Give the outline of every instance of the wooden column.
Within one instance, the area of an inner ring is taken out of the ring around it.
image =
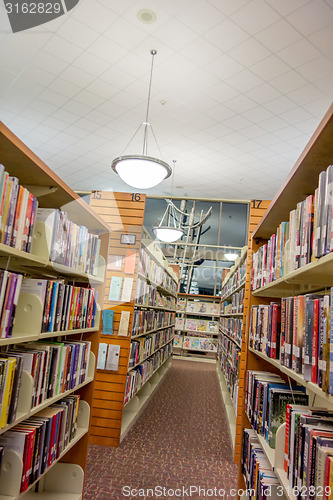
[[[103,309],[114,309],[113,335],[103,335],[101,329],[100,342],[115,345],[120,345],[120,353],[119,368],[117,372],[102,370],[97,370],[93,403],[90,439],[91,444],[110,446],[119,446],[122,417],[127,374],[136,285],[146,197],[144,194],[132,193],[98,192],[93,192],[90,204],[97,214],[109,224],[111,232],[106,273],[106,283]],[[131,301],[126,303],[109,301],[109,291],[112,276],[118,276],[123,278],[128,277],[133,277],[133,284]],[[127,337],[117,335],[121,312],[126,310],[130,312],[130,319]],[[124,273],[124,259],[134,252],[135,254],[135,266],[133,274]],[[122,267],[118,270],[112,270],[112,256],[122,256]],[[122,244],[123,235],[135,235],[135,244]]]
[[[246,369],[261,369],[254,366],[248,367],[248,339],[249,319],[250,309],[254,302],[251,292],[251,281],[252,261],[253,249],[252,234],[270,204],[270,201],[264,200],[252,200],[250,204],[248,243],[245,290],[243,320],[242,343],[239,376],[239,389],[237,411],[235,449],[235,463],[239,463],[239,488],[244,488],[244,483],[241,471],[241,461],[243,433],[243,428],[249,428],[250,426],[244,411],[246,380]]]

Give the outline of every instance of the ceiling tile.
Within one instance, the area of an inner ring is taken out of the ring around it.
[[[204,69],[211,73],[215,76],[223,81],[225,79],[234,75],[243,69],[242,65],[241,65],[226,54],[225,54],[220,57],[209,63],[204,66]]]
[[[249,34],[230,19],[225,19],[225,20],[213,28],[208,32],[204,34],[204,38],[221,50],[226,52],[244,41],[249,38]]]
[[[305,86],[289,93],[288,95],[297,105],[302,106],[317,100],[323,97],[323,93],[312,84],[309,84]]]
[[[263,83],[263,80],[250,71],[246,69],[239,72],[235,75],[230,78],[226,79],[226,83],[241,93],[245,93],[249,90],[259,86]]]
[[[240,95],[230,100],[225,102],[225,106],[230,108],[233,112],[241,114],[245,113],[245,112],[254,107],[255,107],[256,103],[252,100],[247,97],[248,96],[242,95],[240,93]]]
[[[264,80],[269,81],[276,77],[280,76],[282,74],[287,72],[291,68],[280,59],[274,55],[272,55],[253,65],[251,69],[252,71]]]
[[[82,52],[82,48],[79,47],[75,44],[68,40],[54,34],[45,45],[42,49],[46,52],[60,58],[68,63],[72,63]]]
[[[245,67],[249,67],[270,55],[270,51],[267,49],[259,42],[253,38],[250,38],[231,50],[228,51],[228,55],[237,61]]]
[[[259,32],[278,21],[280,18],[279,14],[264,1],[262,0],[252,0],[243,7],[233,14],[231,16],[232,20],[235,22],[251,35],[254,35]]]
[[[291,92],[296,89],[300,88],[307,84],[307,81],[297,71],[291,70],[284,74],[275,78],[270,81],[271,85],[277,89],[281,94],[286,94]]]
[[[332,45],[333,41],[333,33],[332,24],[325,27],[309,35],[308,40],[324,54],[328,57],[332,59],[333,57],[332,51],[329,49]]]
[[[263,104],[268,101],[281,95],[280,92],[267,83],[264,83],[254,88],[247,91],[247,96],[249,97],[259,104]]]
[[[80,0],[79,4],[71,12],[71,17],[84,24],[88,26],[98,26],[98,31],[102,32],[111,26],[113,22],[115,22],[118,17],[117,13],[107,8],[99,1],[94,2],[93,9],[91,6],[91,2],[88,0]]]
[[[305,39],[303,39],[296,42],[284,49],[278,52],[278,55],[281,59],[292,67],[295,68],[320,56],[320,52],[310,43]]]
[[[331,24],[333,24],[333,11],[331,7],[324,2],[320,2],[320,8],[318,8],[318,1],[313,0],[289,15],[286,18],[290,23],[304,35],[307,36],[314,32]]]
[[[280,19],[279,21],[265,29],[256,34],[255,37],[258,40],[266,47],[273,52],[276,52],[294,43],[300,39],[303,36],[287,22],[283,19]]]
[[[196,4],[196,9],[190,9],[186,6],[178,11],[177,16],[185,25],[189,26],[193,30],[202,35],[208,31],[222,21],[225,17],[222,13],[220,9],[217,9],[214,5],[210,4],[205,0],[199,0]]]
[[[288,16],[286,15],[290,14],[298,9],[311,2],[311,0],[293,0],[291,3],[290,0],[279,0],[278,2],[275,0],[266,0],[268,4],[269,4],[278,12],[283,16]]]
[[[316,81],[327,77],[331,77],[333,74],[333,62],[325,56],[320,56],[312,61],[302,65],[298,69],[299,73],[309,80],[311,82],[316,82]]]
[[[61,25],[57,32],[60,37],[65,39],[82,49],[86,49],[97,39],[99,35],[99,31],[98,26],[96,30],[92,29],[86,25],[74,19],[75,18],[68,17],[66,21]]]
[[[277,98],[265,103],[265,108],[266,108],[272,113],[279,115],[284,112],[297,108],[297,104],[292,100],[289,98],[285,96],[281,96]]]

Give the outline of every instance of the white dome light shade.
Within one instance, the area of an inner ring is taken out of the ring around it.
[[[159,240],[167,243],[171,243],[176,241],[181,238],[184,233],[182,229],[175,228],[166,226],[160,226],[152,228],[155,235]]]
[[[127,185],[140,189],[147,189],[155,186],[171,175],[172,171],[170,166],[161,160],[152,157],[136,155],[129,155],[125,156],[121,156],[112,161],[112,170],[117,173]]]
[[[228,261],[235,261],[237,259],[238,255],[237,253],[225,253],[224,256]]]

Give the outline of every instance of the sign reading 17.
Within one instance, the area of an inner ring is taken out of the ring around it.
[[[251,204],[252,204],[251,208],[259,208],[262,202],[262,200],[251,200]]]

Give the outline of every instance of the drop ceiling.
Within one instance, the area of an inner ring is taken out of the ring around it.
[[[175,167],[173,175],[158,186],[147,191],[148,195],[199,197],[213,199],[230,199],[273,198],[331,103],[333,94],[333,0],[80,0],[75,8],[60,18],[30,30],[13,34],[2,2],[0,6],[0,119],[75,190],[86,191],[93,189],[132,191],[110,170],[111,160],[121,154],[145,116],[151,57],[150,49],[158,50],[154,65],[150,113],[150,119],[163,159]],[[139,19],[138,12],[149,9],[157,16],[153,23],[145,23]],[[126,150],[126,154],[141,153],[142,141],[138,136]],[[154,141],[149,138],[148,153],[160,155]]]

